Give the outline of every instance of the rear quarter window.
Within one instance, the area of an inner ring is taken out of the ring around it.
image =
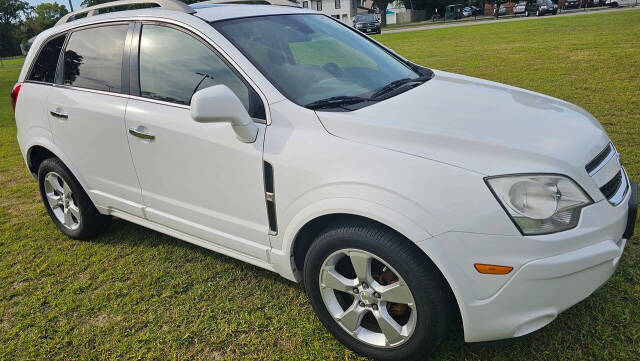
[[[41,49],[34,63],[28,78],[29,81],[43,82],[48,83],[53,83],[55,79],[56,70],[59,57],[66,35],[60,35],[48,41]]]

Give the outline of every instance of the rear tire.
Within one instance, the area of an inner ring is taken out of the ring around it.
[[[304,275],[306,293],[317,316],[331,334],[347,347],[359,354],[379,360],[413,360],[422,358],[436,348],[444,337],[451,323],[454,300],[444,279],[435,266],[414,244],[392,230],[372,222],[361,221],[337,224],[330,227],[320,234],[312,244],[305,258]],[[385,293],[391,285],[397,290],[395,296]],[[336,271],[344,278],[333,278]],[[337,291],[341,287],[345,291]],[[332,281],[340,279],[338,283]]]
[[[38,169],[38,183],[41,197],[47,211],[56,226],[67,236],[74,239],[85,239],[92,238],[104,229],[110,222],[110,217],[99,213],[77,180],[65,165],[58,158],[48,158],[41,163]]]

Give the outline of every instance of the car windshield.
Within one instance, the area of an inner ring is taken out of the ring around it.
[[[355,17],[356,22],[373,22],[377,21],[377,18],[372,14],[367,14],[363,15],[359,15]]]
[[[405,63],[363,36],[326,16],[313,14],[299,15],[264,16],[235,19],[213,22],[212,25],[228,39],[288,98],[299,105],[306,106],[312,103],[337,97],[344,98],[349,97],[352,103],[354,97],[368,98],[392,83],[399,84],[399,80],[419,79],[422,75]]]

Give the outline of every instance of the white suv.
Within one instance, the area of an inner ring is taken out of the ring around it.
[[[307,9],[279,6],[198,4],[190,7],[171,0],[155,0],[162,7],[97,14],[100,9],[134,2],[128,0],[82,10],[90,15],[80,19],[74,12],[35,39],[12,95],[20,147],[30,171],[37,179],[44,204],[56,226],[71,238],[91,238],[106,225],[112,215],[276,272],[293,281],[304,280],[308,297],[320,320],[335,337],[360,354],[384,360],[414,359],[432,350],[459,316],[467,343],[523,336],[551,322],[559,313],[588,296],[610,278],[634,229],[638,185],[628,180],[618,154],[601,125],[583,109],[560,100],[513,87],[417,66],[347,25]]]

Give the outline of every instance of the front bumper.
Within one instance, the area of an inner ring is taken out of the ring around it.
[[[584,299],[606,282],[615,271],[635,222],[637,205],[637,184],[633,183],[623,202],[615,207],[604,200],[583,209],[579,225],[573,230],[542,236],[511,236],[491,235],[461,232],[448,232],[418,243],[440,268],[452,287],[457,299],[464,325],[465,341],[470,342],[489,341],[521,336],[539,329],[552,321],[561,312]],[[491,275],[479,274],[473,267],[474,262],[512,266],[514,270],[509,275]]]

